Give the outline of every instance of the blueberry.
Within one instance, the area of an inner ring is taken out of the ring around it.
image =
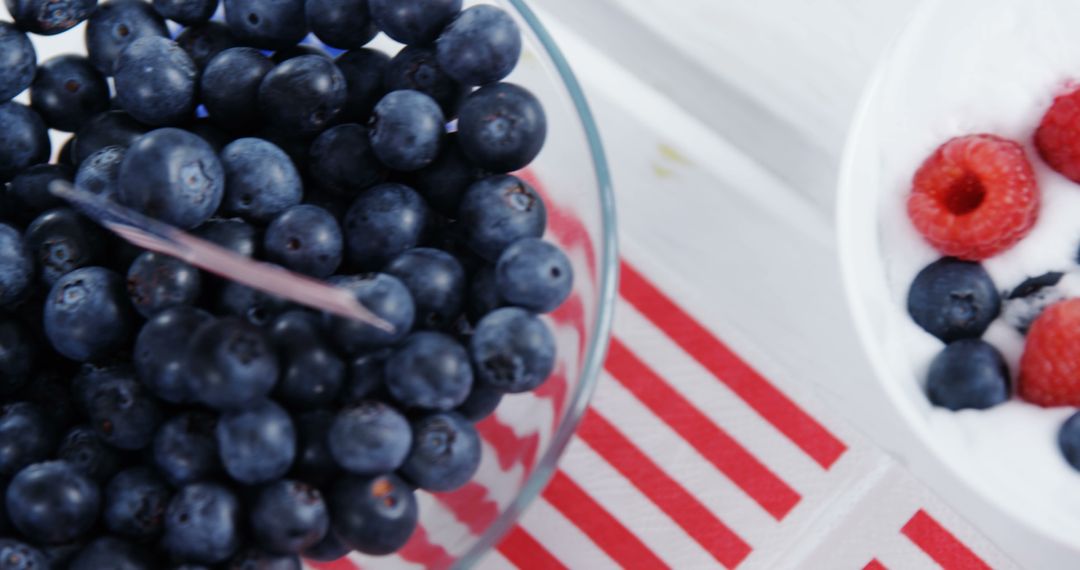
[[[49,36],[59,34],[71,29],[89,17],[95,9],[98,0],[5,0],[6,5],[16,24],[23,29],[36,34]]]
[[[501,255],[495,269],[496,285],[498,296],[507,303],[541,313],[553,311],[569,296],[573,285],[573,271],[570,261],[563,251],[551,243],[535,238],[524,238],[510,245]]]
[[[278,214],[299,203],[303,193],[302,183],[298,171],[286,153],[272,143],[258,138],[240,138],[226,146],[221,155],[226,177],[225,197],[222,205],[228,212],[258,221],[268,221]]]
[[[488,385],[505,392],[516,393],[532,390],[544,382],[554,369],[556,348],[554,338],[548,327],[538,317],[523,309],[508,307],[491,312],[479,322],[469,343],[469,349],[477,377]]]
[[[92,117],[109,109],[110,103],[109,87],[104,76],[85,57],[69,54],[55,57],[46,61],[40,66],[31,86],[31,105],[40,115],[50,128],[69,132],[75,132]]]
[[[1058,444],[1067,462],[1076,470],[1080,470],[1080,411],[1069,417],[1067,421],[1062,425],[1058,433]]]
[[[437,332],[418,332],[409,336],[386,364],[386,383],[393,398],[406,407],[439,410],[450,410],[464,402],[473,383],[473,373],[466,350],[453,337]]]
[[[172,417],[161,426],[154,438],[152,451],[154,464],[162,475],[173,485],[177,487],[203,480],[210,479],[220,471],[219,452],[215,435],[216,418],[211,414],[200,411],[189,411]]]
[[[219,22],[212,21],[189,26],[181,34],[176,37],[176,42],[190,57],[197,69],[204,70],[208,63],[218,54],[228,49],[236,47],[238,43],[226,25]]]
[[[52,149],[45,123],[37,113],[27,106],[14,102],[0,103],[0,183],[8,182],[20,172],[30,166],[48,161]]]
[[[274,51],[271,59],[276,65],[293,58],[308,55],[313,55],[327,59],[333,58],[324,50],[314,45],[306,44],[298,44]]]
[[[41,381],[35,373],[39,350],[37,340],[28,329],[15,319],[5,318],[0,320],[0,397],[9,396],[27,384],[30,377],[34,373],[36,383]]]
[[[0,538],[0,570],[45,570],[51,567],[48,559],[41,551],[26,544],[10,538]]]
[[[497,175],[479,181],[470,186],[462,200],[459,216],[466,232],[466,242],[473,251],[488,261],[495,262],[508,246],[519,239],[530,237],[540,238],[546,229],[547,215],[543,200],[533,188],[519,178],[508,175]]]
[[[361,48],[373,39],[378,32],[368,10],[368,0],[307,0],[305,8],[308,22],[314,34],[326,45],[340,49],[354,49]]]
[[[184,305],[192,305],[198,300],[201,279],[199,270],[184,262],[174,258],[151,252],[143,252],[132,264],[127,275],[127,287],[133,306],[145,317],[150,317],[166,309]]]
[[[228,474],[236,481],[247,484],[265,483],[281,477],[288,471],[295,457],[296,447],[296,433],[290,416],[278,405],[270,401],[265,401],[245,410],[228,412],[221,416],[215,431],[221,460]]]
[[[328,410],[317,410],[296,416],[297,444],[297,452],[290,476],[320,487],[325,486],[335,479],[340,470],[329,451],[327,435],[336,415]]]
[[[106,445],[89,426],[76,426],[65,435],[60,444],[57,454],[57,458],[66,461],[78,471],[100,484],[106,482],[119,470],[121,458],[116,450]]]
[[[447,412],[426,416],[413,424],[414,440],[412,448],[401,470],[402,475],[425,490],[441,492],[456,490],[468,482],[478,469],[481,457],[481,444],[479,436],[471,423],[457,413]]]
[[[421,92],[429,96],[437,102],[446,117],[456,117],[458,107],[462,99],[468,92],[468,88],[458,83],[443,71],[437,60],[435,50],[429,47],[407,46],[395,55],[386,68],[384,82],[388,91],[413,90]]]
[[[155,568],[151,555],[142,547],[118,538],[105,536],[91,542],[83,549],[79,553],[70,564],[69,570],[100,570],[106,568],[110,570],[151,570]]]
[[[416,45],[433,43],[446,26],[462,9],[462,0],[370,0],[370,11],[380,29],[393,39],[405,44]]]
[[[402,547],[408,540],[417,526],[418,516],[417,502],[414,494],[404,481],[392,474],[373,477],[351,475],[339,479],[334,486],[329,500],[333,531],[345,545],[366,554],[380,555],[392,553]]]
[[[29,38],[13,24],[6,22],[0,22],[0,102],[5,102],[13,98],[28,88],[34,80],[37,61],[36,52]]]
[[[458,127],[458,135],[463,152],[472,163],[492,172],[511,172],[525,167],[538,155],[544,144],[547,133],[546,115],[538,99],[526,89],[510,83],[498,83],[484,87],[469,95],[461,106]]]
[[[343,74],[334,63],[326,58],[312,55],[305,55],[282,62],[267,73],[259,87],[258,102],[264,116],[272,126],[292,132],[313,134],[321,131],[332,124],[345,105],[347,93],[347,85]]]
[[[221,204],[225,186],[225,174],[221,163],[210,145],[196,135],[178,129],[166,128],[153,131],[141,137],[128,150],[120,170],[120,199],[124,204],[145,214],[185,229],[197,226],[208,219]]]
[[[168,31],[164,21],[149,3],[139,0],[105,0],[89,18],[86,30],[86,44],[88,56],[91,62],[98,70],[107,75],[112,75],[115,63],[124,49],[131,43],[140,38],[149,36],[168,37]]]
[[[485,383],[480,381],[474,381],[473,387],[465,401],[455,409],[458,414],[472,422],[478,422],[490,416],[496,409],[504,396],[503,392],[489,386]]]
[[[125,366],[116,369],[98,380],[96,384],[89,389],[87,403],[89,420],[98,435],[111,446],[128,450],[139,450],[149,445],[162,418],[162,413],[156,401],[143,385],[136,380],[134,370]]]
[[[213,121],[227,129],[235,131],[252,131],[260,125],[261,116],[258,107],[258,96],[259,86],[266,75],[274,66],[270,60],[256,49],[245,47],[225,49],[207,63],[200,80],[200,91],[201,99]]]
[[[365,323],[327,315],[327,330],[341,350],[354,355],[363,351],[395,344],[407,335],[413,324],[415,313],[415,306],[407,288],[397,278],[384,274],[369,274],[369,275],[345,277],[341,276],[331,278],[330,282],[335,285],[350,290],[361,304],[383,319],[389,322],[394,328],[394,332],[388,332]]]
[[[218,0],[152,0],[153,7],[162,17],[176,22],[185,26],[191,26],[207,22],[214,14],[219,4]]]
[[[946,342],[964,338],[976,338],[981,336],[1000,312],[1001,302],[997,288],[983,267],[978,263],[948,258],[941,258],[920,271],[912,284],[907,301],[908,312],[919,326],[931,334]]]
[[[264,245],[268,259],[295,271],[316,277],[324,278],[334,273],[341,262],[343,245],[341,231],[336,219],[327,211],[319,207],[305,204],[291,207],[280,214],[273,220],[266,231]]]
[[[171,495],[171,491],[166,483],[150,467],[140,466],[120,472],[106,486],[102,517],[105,525],[110,532],[139,541],[153,539],[162,533],[164,526],[164,517]]]
[[[114,200],[119,196],[119,176],[120,168],[126,153],[125,147],[117,146],[107,146],[90,155],[79,166],[74,182],[77,189],[85,191]]]
[[[158,313],[147,321],[137,335],[134,347],[133,362],[139,378],[157,397],[168,402],[179,403],[190,401],[194,398],[189,394],[183,368],[186,361],[186,344],[196,330],[211,319],[210,315],[204,311],[186,306],[178,306]]]
[[[465,273],[460,263],[450,254],[438,249],[430,248],[415,248],[405,251],[396,257],[386,266],[385,271],[401,280],[409,290],[414,301],[416,309],[416,320],[418,325],[433,328],[439,328],[449,323],[459,315],[463,307],[465,292]]]
[[[59,278],[53,286],[45,302],[44,311],[45,332],[55,350],[70,359],[78,361],[89,361],[107,357],[127,343],[132,329],[132,312],[123,287],[123,279],[112,271],[99,267],[83,267],[70,272]]]
[[[36,260],[42,281],[48,286],[52,286],[64,275],[76,269],[92,265],[102,260],[101,244],[106,240],[107,235],[99,228],[69,208],[60,208],[43,213],[30,224],[25,235],[27,246]]]
[[[14,402],[0,407],[0,476],[8,477],[16,473],[26,466],[45,459],[52,453],[55,445],[55,438],[53,427],[48,424],[46,416],[37,405],[25,402]]]
[[[189,119],[194,111],[196,99],[196,84],[198,69],[190,56],[175,42],[164,37],[148,36],[133,41],[120,55],[114,67],[115,83],[118,104],[134,118],[148,125],[157,126],[177,124]]]
[[[6,491],[6,504],[7,512],[14,526],[30,540],[47,544],[59,544],[71,541],[83,535],[91,529],[97,517],[100,504],[100,493],[96,484],[62,460],[31,464],[21,470],[12,480]]]
[[[216,409],[231,409],[251,406],[267,395],[276,383],[278,376],[278,358],[264,332],[254,326],[234,317],[227,317],[204,325],[196,331],[187,348],[184,368],[190,393],[203,403]]]
[[[254,325],[261,326],[268,324],[279,315],[295,307],[283,299],[255,289],[229,281],[220,289],[217,307],[219,312],[241,318]]]
[[[290,408],[301,410],[314,409],[329,406],[337,397],[344,382],[345,372],[345,364],[329,346],[317,334],[313,336],[293,343],[279,345],[281,358],[281,377],[276,387],[275,396]]]
[[[400,184],[388,183],[365,190],[351,205],[344,220],[344,230],[349,262],[361,268],[377,268],[401,253],[419,244],[428,222],[429,211],[421,196],[409,187]]]
[[[139,137],[148,132],[149,128],[134,119],[123,111],[114,110],[99,114],[91,118],[77,131],[73,152],[76,165],[80,164],[86,160],[95,153],[106,147],[115,146],[126,148],[133,144]]]
[[[356,124],[343,124],[328,129],[317,137],[310,147],[308,168],[320,187],[337,195],[352,196],[382,181],[385,177],[385,169],[376,157],[371,146],[368,130],[363,126]]]
[[[236,497],[226,487],[210,482],[190,484],[180,489],[170,501],[165,515],[164,534],[161,545],[174,558],[182,561],[209,564],[214,564],[225,561],[237,551],[241,544],[241,507]]]
[[[429,96],[418,91],[402,90],[388,93],[374,107],[369,133],[373,150],[377,158],[389,168],[400,171],[415,171],[430,165],[440,152],[445,131],[445,117],[438,104]]]
[[[345,105],[339,117],[343,121],[366,123],[376,103],[385,95],[384,80],[385,71],[391,58],[381,51],[369,49],[359,49],[343,53],[335,60],[346,81],[347,93]]]
[[[32,255],[19,233],[15,228],[5,224],[0,224],[0,306],[10,305],[22,299],[28,291],[33,279],[34,267]]]
[[[323,562],[329,562],[337,560],[348,555],[351,549],[343,544],[331,528],[320,542],[304,551],[303,555],[305,559],[313,560]]]
[[[329,527],[329,516],[326,505],[319,490],[302,482],[283,479],[274,482],[262,488],[251,510],[250,519],[256,540],[263,549],[276,554],[296,554],[316,544],[325,536]]]
[[[489,313],[503,306],[504,302],[499,296],[496,280],[494,266],[485,266],[476,272],[471,280],[468,301],[467,314],[471,322],[476,323]]]
[[[257,231],[253,226],[240,219],[212,219],[192,230],[195,235],[246,257],[253,257],[261,240],[258,238]]]
[[[272,554],[256,549],[247,549],[239,553],[229,561],[228,570],[302,570],[302,565],[298,556],[286,554],[282,555]]]
[[[279,49],[296,44],[307,35],[308,31],[304,8],[304,0],[225,0],[224,5],[226,22],[234,35],[244,44],[263,49]]]
[[[393,352],[389,349],[383,349],[353,357],[349,364],[348,374],[340,398],[342,404],[348,406],[354,405],[370,398],[371,395],[384,386],[384,378],[385,364]]]
[[[486,173],[468,161],[460,147],[457,133],[447,136],[443,150],[433,163],[414,174],[410,179],[411,184],[425,199],[432,208],[442,214],[452,218],[457,218],[462,198],[470,185],[484,177]]]
[[[466,85],[484,85],[496,82],[508,76],[517,64],[522,50],[522,40],[520,31],[513,18],[502,9],[489,5],[478,5],[464,10],[449,24],[439,37],[436,44],[439,63],[445,71],[459,82]]]
[[[334,420],[327,435],[328,447],[336,463],[347,472],[363,475],[375,475],[392,472],[400,466],[408,453],[412,440],[411,430],[407,420],[393,407],[377,401],[366,401],[341,410]]]
[[[73,171],[70,165],[64,164],[39,164],[30,167],[17,175],[8,186],[7,197],[16,220],[21,223],[28,223],[38,215],[47,210],[66,205],[63,200],[52,195],[49,190],[49,185],[53,182],[59,180],[73,182]]]
[[[1010,393],[1009,372],[1002,356],[992,345],[977,339],[961,339],[947,345],[931,362],[927,380],[927,393],[932,404],[955,411],[963,409],[987,409],[1008,400]]]

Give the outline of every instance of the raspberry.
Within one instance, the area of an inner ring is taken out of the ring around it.
[[[1027,337],[1025,349],[1021,359],[1018,392],[1023,399],[1042,406],[1080,406],[1080,299],[1071,299],[1051,305],[1033,323]]]
[[[995,255],[1013,246],[1029,232],[1037,219],[1040,197],[1033,170],[1021,146],[1015,142],[992,135],[980,134],[951,139],[941,146],[924,162],[915,175],[907,206],[909,217],[917,229],[930,244],[945,255],[967,260],[978,261]]]
[[[1056,171],[1073,181],[1080,183],[1080,88],[1058,97],[1044,116],[1035,136],[1035,144],[1042,158]]]

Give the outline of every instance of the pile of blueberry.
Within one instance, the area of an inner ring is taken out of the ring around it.
[[[513,173],[535,159],[547,136],[544,110],[533,93],[503,81],[518,63],[523,38],[512,17],[494,5],[463,8],[459,0],[224,0],[224,22],[211,21],[218,0],[5,0],[15,22],[0,26],[0,281],[0,569],[299,569],[301,556],[327,562],[352,551],[391,554],[408,540],[418,521],[416,490],[450,491],[470,481],[480,462],[480,441],[473,424],[493,412],[503,395],[533,390],[548,378],[555,364],[554,334],[538,315],[556,309],[570,293],[573,275],[568,257],[544,239],[547,212],[540,194]],[[126,245],[51,195],[47,187],[61,179],[231,249],[345,287],[395,331],[322,314],[206,273],[181,261]],[[87,56],[65,55],[39,63],[27,34],[61,34],[85,20]],[[380,31],[406,46],[393,57],[365,47]],[[49,130],[75,133],[51,164]],[[336,58],[302,41],[311,33],[338,53]],[[11,100],[29,89],[29,107]]]

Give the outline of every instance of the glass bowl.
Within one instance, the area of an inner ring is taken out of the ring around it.
[[[508,11],[517,21],[524,35],[522,60],[508,80],[526,87],[544,103],[548,121],[548,138],[543,151],[529,168],[517,174],[534,185],[545,197],[549,213],[548,239],[558,243],[571,257],[576,279],[571,297],[559,310],[546,317],[558,342],[558,363],[553,375],[537,392],[506,397],[495,414],[478,425],[484,444],[482,464],[474,481],[455,493],[419,493],[420,526],[412,540],[398,555],[381,559],[352,555],[358,566],[365,568],[406,562],[424,567],[472,566],[501,539],[549,480],[590,399],[606,352],[615,298],[618,267],[614,204],[609,173],[597,128],[579,85],[566,60],[532,10],[521,0],[498,0],[492,3]],[[83,24],[69,32],[53,37],[32,36],[40,62],[63,53],[85,53]],[[394,54],[401,47],[381,34],[371,46]],[[51,132],[56,152],[70,135]],[[0,18],[10,20],[9,14],[0,6]],[[319,45],[313,35],[304,42]],[[26,93],[16,99],[27,103]]]

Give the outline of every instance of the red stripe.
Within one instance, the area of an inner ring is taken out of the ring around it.
[[[488,488],[472,480],[461,488],[455,491],[447,493],[437,493],[432,495],[438,500],[475,534],[481,534],[496,521],[500,513],[497,503],[489,498]]]
[[[732,390],[759,414],[787,437],[824,468],[828,469],[846,451],[846,446],[789,398],[753,369],[704,327],[624,260],[621,264],[621,295],[695,359]]]
[[[431,542],[426,531],[423,526],[418,526],[407,544],[396,553],[407,561],[423,565],[425,568],[441,570],[451,567],[455,560],[443,547]]]
[[[561,471],[557,471],[545,491],[544,498],[586,534],[600,548],[622,567],[638,569],[668,568],[640,539],[629,531],[616,519]]]
[[[919,509],[900,531],[906,536],[918,547],[946,570],[991,570],[989,566],[950,532],[923,510]]]
[[[723,430],[717,426],[683,396],[676,391],[617,339],[612,337],[605,368],[641,402],[674,430],[720,471],[775,518],[780,521],[800,500],[801,496]]]
[[[664,472],[650,459],[603,417],[590,408],[576,434],[581,438],[673,520],[719,562],[728,568],[734,568],[751,553],[751,547],[681,486]]]
[[[316,570],[360,570],[360,566],[346,557],[344,557],[334,561],[320,562],[308,560],[304,560],[304,564]]]
[[[523,529],[519,526],[515,526],[505,537],[497,548],[499,552],[518,568],[544,570],[559,570],[567,568],[560,562],[542,545]]]
[[[493,414],[477,425],[477,430],[481,437],[492,446],[500,466],[504,470],[508,470],[517,463],[521,463],[525,467],[526,472],[530,472],[538,454],[539,448],[539,436],[536,432],[523,436],[517,435],[512,428],[498,420]]]
[[[876,559],[871,559],[863,568],[863,570],[887,570],[889,569]]]

